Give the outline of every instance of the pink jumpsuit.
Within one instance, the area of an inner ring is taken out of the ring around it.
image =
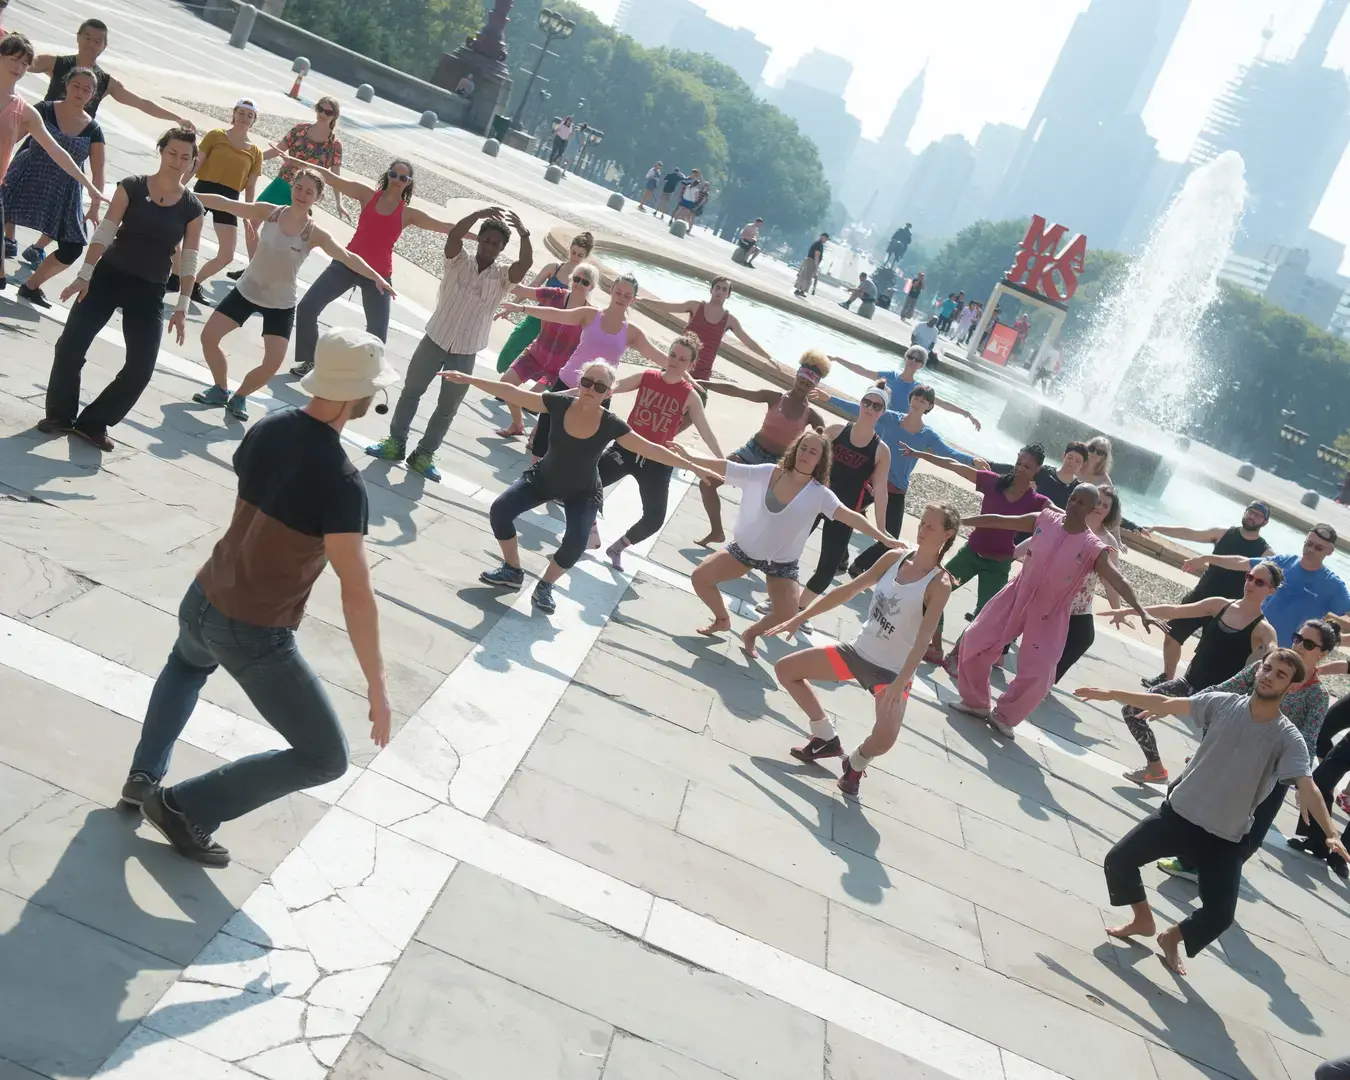
[[[1012,727],[1025,719],[1044,698],[1054,683],[1057,665],[1065,643],[1072,600],[1107,545],[1089,529],[1069,534],[1063,527],[1064,513],[1050,506],[1039,513],[1026,561],[1019,575],[988,602],[961,638],[958,663],[958,686],[962,701],[981,710],[990,707],[990,672],[1006,644],[1022,636],[1015,677],[1000,698],[995,711],[1002,722]]]

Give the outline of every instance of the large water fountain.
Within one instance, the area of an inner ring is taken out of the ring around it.
[[[1160,491],[1171,477],[1166,433],[1183,430],[1195,406],[1209,394],[1211,374],[1200,338],[1208,309],[1217,297],[1219,274],[1233,244],[1245,202],[1244,162],[1236,152],[1227,152],[1192,172],[1155,227],[1142,253],[1133,260],[1123,282],[1103,300],[1083,347],[1074,350],[1062,400],[1054,406],[1026,395],[1012,398],[1000,419],[1000,428],[1012,434],[1058,445],[1072,432],[1082,433],[1085,420],[1112,438],[1117,453],[1113,479],[1138,491]]]

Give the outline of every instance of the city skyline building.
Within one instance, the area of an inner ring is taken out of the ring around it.
[[[949,134],[929,144],[917,157],[901,192],[895,213],[899,220],[912,222],[915,235],[933,238],[949,236],[958,231],[962,224],[957,215],[977,167],[977,150],[963,135]]]
[[[824,94],[843,98],[853,74],[853,65],[849,60],[816,48],[802,55],[784,73],[778,85],[780,89],[793,81],[819,91]]]
[[[707,54],[736,71],[752,90],[759,89],[771,50],[748,28],[730,26],[710,17],[704,8],[690,0],[622,0],[615,16],[614,27],[647,48],[667,48]]]

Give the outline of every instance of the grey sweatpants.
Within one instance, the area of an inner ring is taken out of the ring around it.
[[[391,436],[406,446],[411,426],[421,399],[434,379],[440,383],[438,400],[416,450],[432,454],[438,450],[453,421],[467,390],[467,386],[436,378],[440,371],[451,370],[472,373],[477,354],[448,353],[427,336],[423,336],[410,360],[402,391],[395,407],[390,429]]]

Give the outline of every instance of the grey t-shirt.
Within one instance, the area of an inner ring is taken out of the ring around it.
[[[1173,810],[1192,823],[1228,841],[1239,842],[1252,827],[1254,809],[1269,795],[1277,782],[1288,782],[1311,774],[1306,744],[1293,723],[1283,716],[1265,723],[1252,719],[1248,696],[1220,692],[1200,693],[1189,699],[1190,717],[1203,732],[1202,741],[1184,771],[1168,792]]]

